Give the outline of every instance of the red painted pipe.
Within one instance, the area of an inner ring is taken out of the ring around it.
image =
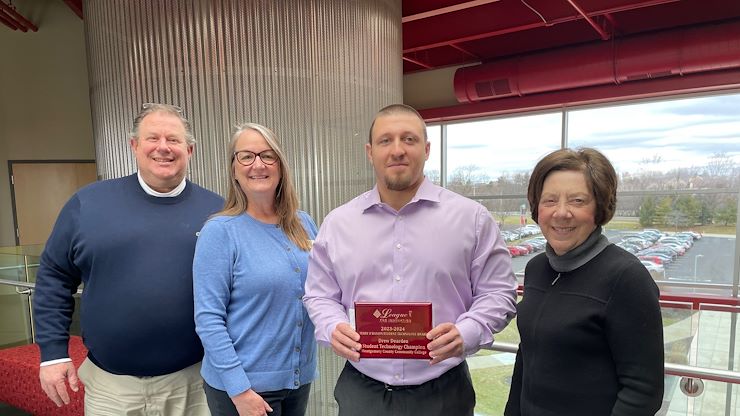
[[[24,32],[28,30],[24,27],[19,25],[11,16],[7,15],[4,11],[0,10],[0,22],[8,27],[13,30],[17,30],[20,29]]]
[[[31,30],[35,32],[39,29],[31,22],[3,1],[0,1],[0,9],[12,17],[19,25]]]
[[[83,19],[83,12],[81,0],[64,0],[64,1],[71,10],[81,19]]]
[[[639,80],[678,76],[709,71],[740,68],[740,19],[726,23],[693,27],[616,39],[612,42],[602,42],[503,59],[476,66],[463,67],[457,70],[454,77],[454,90],[459,102],[475,102],[483,100],[519,96],[603,85],[616,85]]]

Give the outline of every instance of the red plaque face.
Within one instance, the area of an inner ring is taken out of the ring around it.
[[[426,333],[432,329],[432,303],[377,303],[355,302],[355,329],[359,333],[362,346],[360,353],[361,358],[430,359],[428,350],[426,346],[430,341],[426,338]]]

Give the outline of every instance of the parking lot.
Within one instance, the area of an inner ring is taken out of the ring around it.
[[[700,240],[696,240],[693,245],[683,256],[679,256],[675,261],[665,266],[665,280],[670,282],[687,283],[701,283],[732,284],[733,278],[732,273],[735,248],[735,237],[723,235],[705,235]],[[718,290],[706,289],[697,290],[678,286],[666,286],[662,290],[680,293],[705,293],[731,295],[731,289],[727,288]],[[531,254],[513,257],[512,262],[513,270],[517,273],[523,273],[527,262],[543,251],[538,251]],[[625,232],[606,230],[605,235],[614,243],[620,242]]]

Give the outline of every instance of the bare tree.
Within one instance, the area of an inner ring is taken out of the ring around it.
[[[476,188],[479,188],[489,182],[489,177],[479,165],[472,164],[457,167],[450,176],[449,187],[453,190],[461,194],[470,196],[476,194]]]
[[[655,154],[651,157],[641,159],[640,164],[649,165],[659,165],[662,161],[662,156],[658,155],[659,154]]]
[[[732,173],[734,171],[735,163],[732,157],[725,152],[718,152],[720,153],[715,153],[710,157],[706,167],[707,175],[714,177],[729,177]]]
[[[427,170],[425,169],[424,173],[427,178],[432,182],[436,184],[440,184],[441,183],[440,178],[441,178],[440,171],[437,169],[431,169]]]

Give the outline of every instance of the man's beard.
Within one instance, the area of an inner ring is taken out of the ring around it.
[[[396,191],[402,191],[407,189],[411,186],[412,182],[412,178],[403,176],[396,177],[392,177],[386,176],[384,179],[386,186],[389,190]]]

